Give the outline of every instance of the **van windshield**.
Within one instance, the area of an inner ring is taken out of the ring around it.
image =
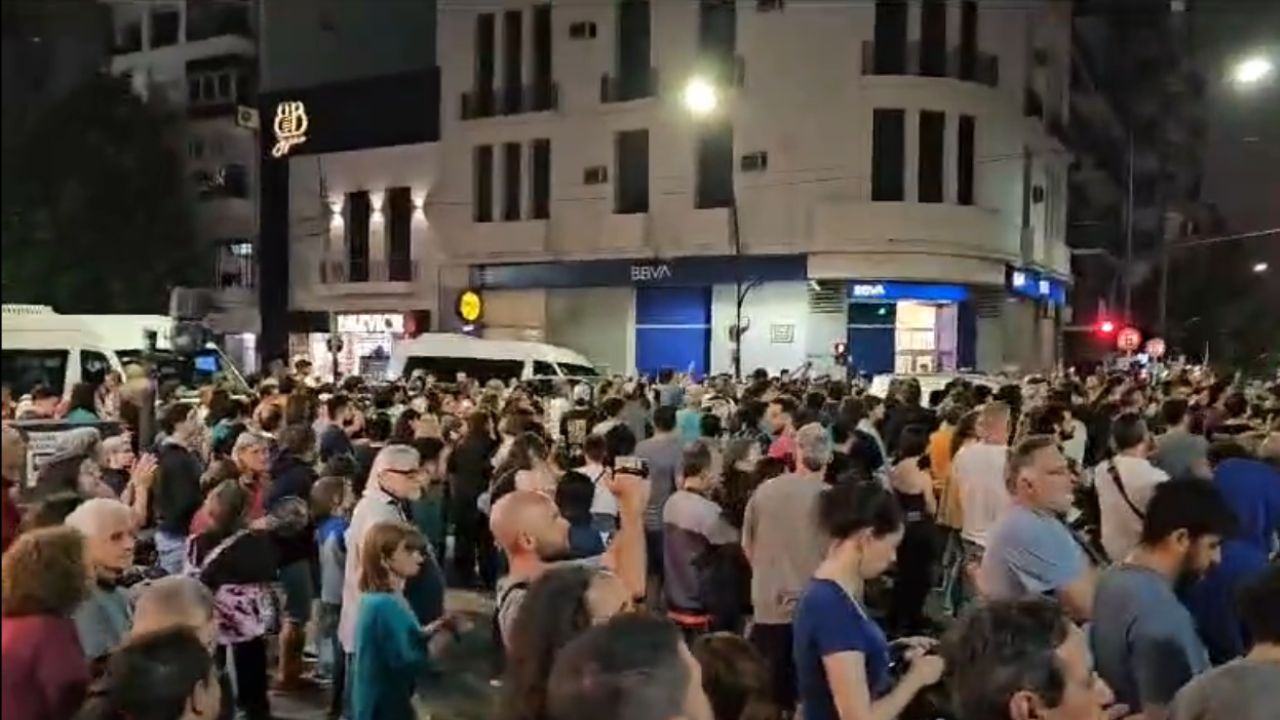
[[[38,384],[42,384],[59,394],[63,392],[69,353],[65,350],[6,350],[0,351],[0,375],[4,384],[10,387],[14,397],[19,397],[29,392]]]
[[[424,356],[413,356],[406,360],[404,371],[406,377],[417,371],[422,371],[442,382],[454,382],[461,372],[469,378],[483,383],[495,379],[505,382],[511,379],[522,379],[525,362],[514,359],[485,359],[458,357]]]
[[[561,362],[557,362],[562,374],[569,377],[595,377],[599,375],[598,371],[592,366]]]
[[[162,387],[167,381],[178,383],[178,395],[190,394],[207,384],[221,384],[231,395],[248,395],[251,391],[237,370],[214,348],[205,348],[188,357],[168,351],[121,350],[116,352],[122,363],[149,364],[155,368],[156,376]]]

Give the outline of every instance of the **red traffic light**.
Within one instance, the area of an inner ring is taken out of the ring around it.
[[[1112,334],[1117,331],[1116,324],[1110,320],[1101,320],[1098,325],[1098,329],[1100,333],[1108,335]]]

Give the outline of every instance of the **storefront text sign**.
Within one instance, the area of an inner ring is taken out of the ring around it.
[[[338,333],[381,333],[404,334],[404,315],[400,313],[353,313],[351,314],[340,314],[336,317]]]
[[[631,280],[634,282],[653,282],[671,278],[673,274],[670,264],[665,263],[658,264],[640,264],[632,265],[630,271]]]
[[[306,142],[309,121],[305,106],[301,101],[292,100],[277,103],[273,126],[275,144],[272,150],[272,157],[281,158],[288,154],[292,148]]]
[[[855,283],[852,287],[852,296],[856,298],[883,298],[886,293],[885,285],[878,283]]]

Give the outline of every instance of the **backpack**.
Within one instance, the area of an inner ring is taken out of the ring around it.
[[[219,644],[230,645],[262,637],[278,631],[280,620],[279,599],[270,583],[244,583],[240,584],[223,584],[214,590],[214,611],[217,627],[217,640]],[[195,562],[195,535],[188,539],[184,574],[200,579],[203,573],[222,553],[250,531],[246,529],[235,533],[222,541],[199,564]]]

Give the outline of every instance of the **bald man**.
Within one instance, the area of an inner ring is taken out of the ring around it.
[[[603,555],[576,561],[554,562],[567,553],[569,524],[561,515],[553,500],[544,493],[519,489],[505,495],[491,508],[490,525],[494,538],[507,557],[510,572],[498,582],[497,620],[504,646],[529,585],[549,569],[561,564],[579,564],[614,571],[634,598],[643,598],[645,593],[645,554],[643,516],[648,502],[649,484],[645,478],[616,472],[609,481],[609,488],[619,500],[620,528],[611,545]]]

